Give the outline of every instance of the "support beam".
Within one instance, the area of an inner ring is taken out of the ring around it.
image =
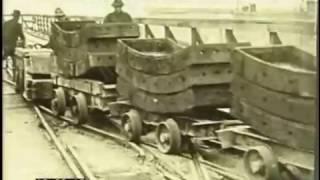
[[[198,32],[197,28],[193,27],[191,29],[191,34],[192,38],[191,41],[193,46],[199,44],[204,44],[204,43],[201,37],[199,32]]]
[[[232,29],[226,29],[225,32],[225,36],[227,43],[238,43],[238,42],[234,34]]]
[[[143,25],[145,26],[145,38],[149,38],[150,36],[151,39],[155,38],[155,37],[148,24]]]
[[[279,36],[277,32],[273,31],[270,31],[269,34],[269,40],[270,44],[274,44],[274,45],[278,44],[282,44],[282,43]]]
[[[167,38],[171,39],[176,42],[177,42],[177,41],[173,33],[169,27],[168,26],[164,26],[165,32],[165,38]]]

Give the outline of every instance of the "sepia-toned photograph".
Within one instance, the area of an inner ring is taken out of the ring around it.
[[[301,180],[318,180],[318,61],[318,0],[27,0],[3,0],[2,29],[2,149],[2,179],[7,180]]]

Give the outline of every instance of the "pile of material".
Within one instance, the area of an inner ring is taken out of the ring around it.
[[[259,132],[283,144],[299,149],[310,151],[314,150],[316,111],[315,101],[316,93],[316,61],[315,57],[293,46],[273,46],[269,47],[239,48],[234,52],[233,65],[234,78],[231,84],[233,96],[232,114],[250,125]]]

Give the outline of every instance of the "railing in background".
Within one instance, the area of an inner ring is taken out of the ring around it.
[[[21,16],[21,20],[24,30],[30,35],[38,38],[47,40],[51,32],[51,23],[55,21],[55,16],[51,15],[30,14],[29,14],[24,14]],[[101,17],[96,17],[78,16],[67,16],[72,20],[94,20],[99,23],[102,23],[103,18]],[[5,21],[9,19],[7,18],[11,18],[11,15],[3,15]]]
[[[251,17],[251,18],[231,18],[209,19],[194,19],[172,18],[169,19],[165,18],[135,18],[134,20],[141,25],[145,38],[155,38],[155,34],[152,30],[151,26],[162,26],[164,31],[164,37],[170,38],[176,41],[178,41],[171,28],[180,27],[190,29],[191,35],[191,44],[203,43],[203,39],[200,35],[199,29],[204,28],[211,28],[218,29],[221,33],[218,35],[226,41],[234,40],[235,36],[232,32],[244,29],[255,31],[252,27],[262,27],[270,36],[270,43],[282,43],[277,32],[286,33],[292,33],[297,35],[295,36],[305,36],[316,37],[316,26],[315,21],[298,19],[294,20],[282,20],[278,19],[276,20],[260,19]],[[54,21],[54,16],[50,15],[26,14],[22,14],[22,23],[27,32],[39,37],[50,36],[51,23]],[[72,20],[93,20],[99,23],[103,23],[103,17],[73,16],[67,16]],[[303,37],[302,39],[301,37],[300,44],[304,43]],[[5,19],[9,15],[4,15]]]

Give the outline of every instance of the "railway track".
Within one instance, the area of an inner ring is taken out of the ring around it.
[[[84,171],[85,168],[84,167],[83,163],[74,152],[74,150],[70,147],[63,144],[59,139],[50,126],[46,121],[46,120],[43,116],[38,107],[35,106],[33,107],[41,123],[50,137],[50,138],[60,153],[70,169],[74,174],[76,178],[89,178],[94,180],[96,178],[93,178],[92,173],[89,171]],[[83,172],[80,168],[80,167],[82,167]]]
[[[87,124],[82,124],[84,125],[80,125],[80,128],[92,132],[101,136],[109,138],[115,140],[116,142],[131,148],[136,152],[141,160],[145,159],[147,155],[151,155],[155,162],[157,169],[168,178],[173,180],[175,179],[188,180],[183,173],[179,171],[179,170],[163,160],[160,156],[169,156],[158,153],[155,144],[145,143],[138,145],[134,143],[130,142],[124,137],[117,134],[108,132],[106,131]],[[225,177],[229,179],[236,180],[241,180],[245,178],[236,175],[232,175],[230,170],[226,171],[226,169],[208,161],[203,160],[194,159],[186,155],[182,155],[181,158],[185,159],[185,161],[192,162],[199,165],[204,166],[209,170],[214,172],[214,176],[219,177]],[[68,123],[76,126],[73,120],[68,117],[63,116],[59,116],[59,119]],[[39,109],[53,116],[55,115],[51,110],[43,106],[39,106]]]
[[[156,144],[145,141],[138,145],[134,143],[130,142],[124,137],[116,133],[109,132],[103,129],[87,124],[77,125],[72,118],[65,116],[57,116],[48,108],[42,105],[35,105],[36,111],[40,114],[43,112],[49,115],[65,122],[72,125],[77,128],[85,130],[106,138],[111,139],[119,144],[130,148],[136,152],[138,157],[141,161],[145,160],[147,155],[151,155],[154,160],[154,164],[159,171],[168,179],[177,180],[201,179],[206,180],[210,178],[213,179],[241,180],[247,179],[245,177],[234,172],[230,169],[203,159],[199,153],[195,152],[188,154],[184,153],[179,156],[188,165],[188,169],[191,173],[190,177],[186,177],[185,172],[180,171],[181,167],[178,168],[171,164],[169,159],[164,159],[166,155],[158,152]],[[8,83],[13,84],[13,82],[8,81]],[[169,155],[170,159],[173,157]],[[80,162],[75,164],[81,164]]]
[[[58,136],[55,132],[57,131],[57,128],[52,126],[44,113],[52,117],[56,118],[52,111],[41,105],[36,105],[32,104],[31,106],[40,121],[41,126],[45,131],[46,137],[48,137],[49,141],[53,143],[72,173],[73,173],[75,178],[84,178],[92,180],[98,179],[93,172],[88,166],[83,159],[79,154],[76,149],[70,145],[63,142]],[[80,133],[84,131],[92,133],[106,138],[111,139],[117,143],[124,146],[124,147],[128,147],[136,152],[138,160],[141,162],[145,161],[148,152],[148,156],[151,156],[152,161],[152,165],[154,165],[161,175],[167,179],[174,180],[183,180],[187,178],[179,177],[174,169],[167,170],[167,165],[159,158],[155,153],[151,154],[150,151],[131,142],[128,142],[125,138],[113,133],[108,132],[87,124],[83,124],[79,129]],[[72,125],[75,125],[71,119],[66,117],[60,117],[58,118]],[[13,87],[15,86],[15,83],[7,79],[2,81]]]
[[[64,161],[70,169],[70,170],[73,174],[75,178],[83,179],[84,178],[88,178],[94,180],[95,180],[92,175],[91,171],[89,170],[88,169],[81,159],[77,154],[73,147],[67,145],[62,142],[55,133],[51,126],[49,125],[47,121],[43,116],[41,112],[37,106],[33,105],[32,104],[32,109],[33,109],[37,117],[44,128],[45,129],[46,137],[48,137],[50,142],[56,147]],[[2,81],[14,88],[15,87],[15,83],[7,79],[5,79]],[[31,108],[28,105],[24,105],[20,107],[27,107]],[[10,93],[10,95],[17,95],[17,93]],[[17,109],[17,106],[13,107]],[[9,94],[5,94],[3,95],[7,95]]]
[[[79,126],[85,130],[93,132],[104,137],[110,138],[121,144],[129,147],[138,153],[138,155],[141,159],[145,159],[147,154],[151,154],[157,163],[156,164],[161,171],[170,179],[186,179],[183,174],[183,173],[178,170],[175,172],[170,172],[175,168],[169,164],[164,161],[160,156],[169,156],[167,155],[163,155],[159,152],[157,152],[157,148],[155,144],[144,142],[142,144],[138,145],[134,143],[130,142],[124,137],[120,135],[113,133],[108,132],[102,129],[97,128],[91,125],[85,124]],[[196,158],[186,154],[182,154],[180,157],[191,163],[192,162],[194,167],[191,169],[195,168],[197,174],[197,178],[203,176],[201,171],[204,170],[199,170],[199,166],[201,166],[201,169],[205,168],[206,170],[211,172],[211,176],[215,179],[220,179],[223,177],[232,180],[244,180],[245,177],[232,173],[232,169],[225,168],[216,164],[205,160],[201,158],[199,154],[196,155]],[[75,126],[77,126],[71,118],[64,116],[58,116],[59,119]],[[55,115],[51,110],[43,106],[39,106],[39,109],[53,116]],[[168,171],[165,173],[163,172]],[[169,175],[174,174],[176,175]]]
[[[143,162],[149,155],[153,160],[153,164],[160,173],[165,177],[172,180],[179,179],[183,180],[194,179],[200,178],[205,180],[209,178],[214,179],[222,179],[239,180],[246,179],[246,177],[234,171],[219,164],[211,162],[202,158],[198,153],[192,154],[181,154],[178,158],[182,158],[184,163],[189,165],[188,170],[183,173],[180,169],[187,168],[175,167],[174,163],[170,163],[170,161],[164,157],[169,155],[165,155],[157,151],[157,144],[144,141],[138,145],[134,143],[130,142],[123,136],[118,133],[107,131],[105,129],[88,124],[77,125],[71,117],[63,116],[55,116],[53,112],[48,108],[42,105],[38,105],[34,107],[37,108],[39,112],[44,112],[49,115],[56,118],[68,123],[79,129],[87,131],[108,139],[111,139],[116,142],[135,151],[139,160]],[[14,84],[11,80],[6,80],[5,82],[12,85]],[[191,172],[192,176],[187,176],[186,173],[187,171]],[[70,154],[70,148],[67,148],[67,149]],[[240,148],[241,151],[246,151],[244,150]],[[82,163],[75,163],[78,164],[84,164]],[[171,158],[173,156],[168,156]]]
[[[78,128],[98,135],[112,140],[121,145],[128,147],[136,152],[137,156],[140,161],[144,161],[147,155],[153,159],[153,163],[158,170],[162,175],[168,179],[177,180],[187,180],[191,178],[187,176],[177,168],[172,165],[164,160],[162,156],[169,156],[160,153],[157,150],[156,144],[152,143],[144,142],[138,145],[134,143],[130,142],[124,137],[118,134],[107,131],[93,126],[88,124],[84,124],[79,127],[70,117],[62,116],[58,116],[57,119],[61,120]],[[61,142],[48,123],[46,119],[43,114],[43,112],[53,117],[56,117],[52,111],[48,108],[42,105],[33,105],[33,108],[40,120],[42,125],[46,130],[51,140],[55,145],[74,174],[78,177],[94,177],[89,169],[85,163],[81,159],[77,154],[75,149],[70,146],[65,145]],[[234,180],[241,180],[246,178],[238,175],[233,175],[232,171],[211,162],[207,161],[201,158],[198,153],[194,158],[193,155],[183,154],[179,157],[189,164],[190,169],[192,173],[191,177],[196,179],[200,178],[204,180],[208,179],[210,175],[210,177],[214,179],[220,179],[223,177],[227,179]],[[6,79],[5,78],[4,82],[14,87],[14,82]],[[206,175],[204,175],[203,171],[206,171]]]

